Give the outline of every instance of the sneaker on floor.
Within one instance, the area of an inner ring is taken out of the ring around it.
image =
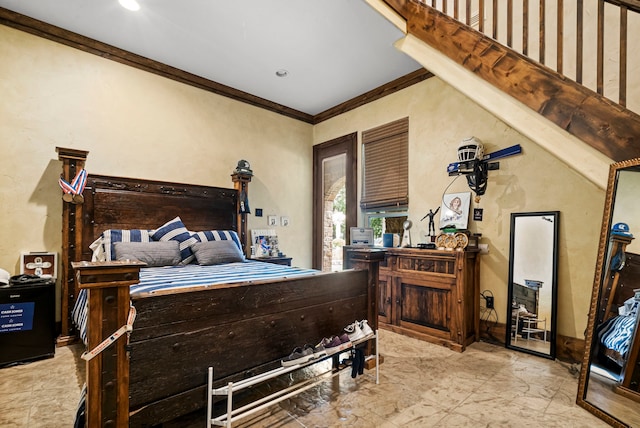
[[[373,330],[371,328],[368,323],[368,320],[365,319],[361,321],[360,320],[359,325],[361,330],[365,336],[369,336],[374,334]]]
[[[293,365],[304,363],[314,358],[313,348],[305,346],[304,348],[298,347],[295,348],[290,355],[281,360],[282,367],[294,366]]]
[[[356,341],[365,337],[365,335],[360,328],[358,324],[359,324],[358,321],[357,321],[352,324],[351,324],[344,328],[344,330],[347,334],[351,342]]]

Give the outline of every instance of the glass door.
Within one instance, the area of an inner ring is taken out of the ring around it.
[[[355,133],[314,146],[314,229],[313,268],[325,271],[333,271],[342,270],[342,252],[343,246],[348,244],[350,238],[349,233],[350,227],[356,226],[357,220],[356,180],[357,174],[357,167],[355,155],[357,137]]]

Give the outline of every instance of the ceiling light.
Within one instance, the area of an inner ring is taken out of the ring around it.
[[[132,11],[136,11],[140,9],[140,5],[139,4],[136,0],[118,0],[121,6],[127,9]]]
[[[289,73],[288,71],[284,69],[280,69],[275,72],[276,76],[281,77],[287,77]]]

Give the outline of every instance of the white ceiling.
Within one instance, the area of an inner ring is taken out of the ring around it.
[[[138,0],[141,7],[136,13],[125,9],[115,0],[0,0],[0,6],[79,34],[311,115],[315,115],[420,68],[419,64],[393,47],[395,41],[404,34],[362,0],[246,0],[242,1],[204,0]],[[275,71],[286,69],[290,74],[284,78],[277,77]]]

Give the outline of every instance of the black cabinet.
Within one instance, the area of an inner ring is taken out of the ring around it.
[[[43,284],[14,287],[6,287],[0,288],[0,367],[8,364],[55,356],[55,282],[51,281]]]

